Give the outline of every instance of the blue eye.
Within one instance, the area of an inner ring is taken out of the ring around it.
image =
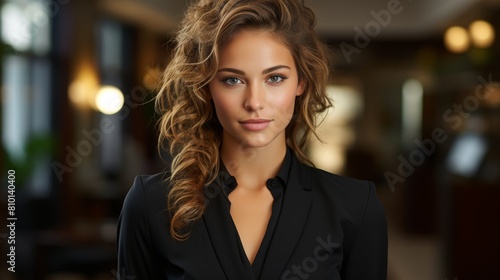
[[[268,81],[272,83],[278,83],[283,82],[286,78],[280,75],[273,75],[268,78]]]
[[[231,77],[223,79],[223,82],[229,85],[235,85],[241,83],[242,83],[240,79],[235,77]]]

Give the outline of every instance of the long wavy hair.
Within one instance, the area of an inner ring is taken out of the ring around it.
[[[305,92],[296,98],[294,115],[285,132],[287,143],[302,162],[310,163],[304,152],[307,139],[311,133],[315,134],[316,116],[331,106],[331,101],[327,98],[325,86],[329,75],[327,52],[325,47],[314,30],[316,22],[314,13],[299,0],[201,0],[191,5],[187,10],[175,39],[176,47],[171,61],[164,72],[162,85],[156,99],[156,108],[161,116],[159,122],[159,148],[168,151],[172,157],[169,181],[168,209],[171,214],[170,234],[176,240],[188,239],[190,226],[201,218],[205,209],[204,187],[215,180],[219,171],[219,148],[222,136],[222,128],[218,120],[206,86],[216,74],[219,60],[219,51],[238,32],[245,29],[260,30],[272,33],[288,47],[294,59],[300,80],[305,82]]]

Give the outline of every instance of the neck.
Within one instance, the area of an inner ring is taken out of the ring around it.
[[[267,146],[258,148],[248,147],[244,147],[238,144],[234,145],[230,143],[222,143],[221,150],[221,158],[229,173],[237,179],[238,185],[246,188],[257,189],[265,187],[267,179],[275,177],[278,173],[283,163],[286,153],[286,144],[283,138],[283,141],[274,141]]]

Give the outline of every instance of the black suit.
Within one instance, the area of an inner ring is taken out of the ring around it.
[[[254,276],[248,261],[242,261],[241,243],[235,233],[228,209],[214,190],[219,190],[217,182],[211,183],[212,191],[207,196],[207,207],[202,219],[193,226],[189,240],[180,242],[172,239],[169,232],[169,215],[166,209],[167,188],[162,175],[144,176],[137,177],[125,200],[119,221],[118,238],[118,271],[123,279],[185,279],[230,280],[253,279],[271,280],[280,279],[325,279],[376,280],[386,279],[387,263],[387,226],[383,208],[378,199],[373,183],[338,176],[304,165],[292,153],[288,152],[290,165],[279,213],[272,231],[269,235],[264,258],[258,275]]]

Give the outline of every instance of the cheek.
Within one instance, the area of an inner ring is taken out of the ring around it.
[[[222,99],[215,95],[213,95],[212,99],[214,103],[215,111],[216,114],[218,118],[221,123],[224,123],[226,119],[232,115],[232,112],[236,106],[231,100],[226,98]]]
[[[294,93],[294,88],[286,91],[290,93],[281,96],[274,101],[275,104],[279,104],[278,108],[280,108],[282,112],[293,113],[295,103],[296,99],[296,95]]]
[[[225,89],[220,87],[220,86],[209,84],[209,87],[211,98],[215,106],[216,111],[218,116],[219,115],[226,114],[226,112],[230,112],[232,109],[236,108],[236,100],[233,100],[232,96],[236,96],[228,93]]]
[[[276,115],[279,116],[280,122],[282,126],[287,126],[293,116],[295,103],[295,95],[291,96],[288,96],[279,100],[276,100],[274,104],[276,104],[275,108],[276,112]]]

